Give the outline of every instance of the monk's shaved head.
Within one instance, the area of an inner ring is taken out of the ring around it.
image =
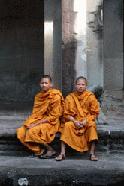
[[[50,75],[42,75],[41,78],[42,79],[46,78],[49,79],[49,80],[52,84],[52,79]]]
[[[76,78],[75,83],[76,85],[78,81],[82,79],[83,80],[86,82],[86,86],[87,84],[87,80],[84,76],[80,76]]]

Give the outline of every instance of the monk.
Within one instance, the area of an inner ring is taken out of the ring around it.
[[[64,117],[65,121],[64,129],[62,130],[61,139],[60,137],[61,143],[61,153],[56,157],[56,161],[60,161],[64,159],[65,159],[65,144],[66,144],[77,151],[81,152],[88,151],[89,151],[90,156],[90,160],[95,161],[99,160],[98,159],[98,158],[95,154],[95,150],[97,140],[98,142],[98,137],[96,127],[96,119],[99,113],[99,104],[93,93],[87,90],[87,80],[85,77],[81,76],[76,79],[75,86],[75,91],[69,94],[65,99]]]
[[[50,146],[50,143],[54,140],[56,132],[58,131],[60,123],[59,119],[62,114],[62,106],[63,98],[61,93],[59,90],[52,88],[52,81],[50,76],[48,75],[44,75],[41,79],[40,84],[41,90],[40,92],[36,94],[33,108],[32,113],[26,121],[24,122],[22,127],[17,129],[17,137],[20,141],[20,142],[26,146],[32,151],[34,155],[40,158],[50,158],[56,153],[54,149]]]

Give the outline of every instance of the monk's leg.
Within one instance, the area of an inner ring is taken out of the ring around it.
[[[96,144],[98,140],[98,136],[96,130],[97,129],[93,126],[89,127],[86,131],[86,138],[89,144],[89,148],[90,160],[95,161],[99,160],[98,159],[95,154],[96,146]]]
[[[26,139],[26,141],[29,141],[27,142],[31,141],[39,144],[43,144],[46,149],[47,149],[47,153],[43,155],[45,159],[45,155],[47,157],[52,157],[56,153],[54,149],[49,145],[53,140],[55,135],[54,133],[56,132],[54,132],[55,128],[54,131],[49,123],[44,123],[46,124],[42,124],[29,129]],[[51,131],[53,130],[53,132]]]
[[[34,152],[34,154],[38,155],[43,153],[44,149],[41,149],[40,145],[36,143],[30,142],[26,142],[26,138],[28,138],[28,131],[23,125],[21,128],[17,129],[17,137],[24,146],[29,147],[27,148]]]
[[[56,159],[55,157],[56,161],[60,161],[64,159],[65,159],[65,144],[62,140],[61,143],[61,151],[59,155],[58,157],[57,155]]]
[[[88,153],[92,154],[95,154],[96,146],[96,141],[91,141],[90,144],[90,152]]]
[[[49,141],[49,136],[47,134],[47,130],[49,129],[47,129],[49,126],[49,124],[42,124],[44,125],[39,126],[41,125],[32,128],[30,129],[29,129],[26,139],[26,141],[30,141],[35,142],[35,143],[40,145],[40,144],[44,146],[47,151],[47,153],[43,155],[49,157],[50,157],[54,155],[56,153],[54,149],[49,145],[48,145],[47,141]]]
[[[26,142],[26,146],[35,154],[33,155],[39,156],[44,153],[45,150],[42,148],[41,148],[40,144],[30,142]]]
[[[62,140],[61,143],[61,154],[65,156],[65,144]]]
[[[55,155],[56,153],[56,152],[50,145],[46,144],[44,144],[44,145],[47,150],[46,155],[45,153],[44,158],[46,156],[47,157],[51,157]]]
[[[95,154],[96,145],[96,141],[94,140],[95,141],[91,141],[90,144],[90,153],[89,151],[90,155],[90,160],[93,161],[98,161],[98,158]]]
[[[51,125],[47,123],[39,125],[38,125],[29,129],[28,134],[28,138],[27,136],[26,140],[41,144],[50,144],[54,138],[55,135],[51,134]]]
[[[26,133],[26,129],[23,125],[22,127],[17,129],[17,137],[20,141],[21,143],[25,145],[25,141]]]

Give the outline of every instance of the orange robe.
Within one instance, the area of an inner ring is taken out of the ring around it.
[[[72,116],[76,119],[75,120],[81,121],[86,118],[87,122],[86,126],[80,129],[76,127],[72,121],[68,121],[66,120],[65,125],[63,131],[62,130],[61,140],[65,142],[67,144],[72,148],[76,150],[81,152],[89,150],[89,142],[91,142],[93,140],[98,140],[98,137],[96,129],[96,125],[95,121],[99,113],[99,104],[93,93],[87,90],[80,95],[76,92],[70,93],[65,99],[65,103],[64,116],[67,120],[68,116]]]
[[[35,152],[35,154],[40,154],[42,149],[40,144],[47,144],[52,142],[55,136],[55,135],[59,128],[60,123],[59,119],[62,114],[62,105],[63,99],[62,95],[60,91],[55,89],[50,89],[49,91],[45,92],[39,92],[35,97],[34,106],[32,112],[32,113],[29,117],[24,123],[22,127],[17,129],[17,138],[26,146],[31,150]],[[46,123],[40,124],[32,128],[28,129],[27,126],[29,126],[33,123],[36,123],[42,119],[46,119],[50,122]]]

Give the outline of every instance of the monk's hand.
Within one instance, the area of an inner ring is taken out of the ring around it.
[[[80,128],[84,127],[83,126],[81,122],[74,119],[74,117],[70,116],[67,118],[74,123],[75,127]]]
[[[82,128],[83,127],[81,123],[82,122],[76,121],[74,121],[74,125],[78,128]]]
[[[87,120],[85,118],[81,123],[82,126],[86,126],[87,122]]]
[[[72,116],[68,116],[68,119],[73,122],[75,121],[74,117]]]

